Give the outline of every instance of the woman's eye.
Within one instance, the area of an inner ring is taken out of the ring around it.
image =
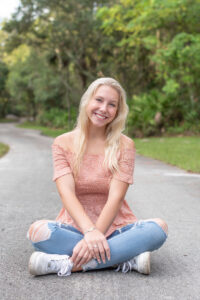
[[[116,107],[116,105],[112,103],[110,104],[112,107]]]
[[[96,101],[101,102],[102,100],[98,98],[96,98]]]

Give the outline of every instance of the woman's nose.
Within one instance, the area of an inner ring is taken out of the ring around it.
[[[107,109],[107,104],[106,103],[102,103],[101,108],[100,106],[100,111],[105,112]]]

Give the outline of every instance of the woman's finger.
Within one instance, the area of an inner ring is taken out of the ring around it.
[[[87,243],[88,248],[90,252],[91,253],[93,258],[96,258],[96,256],[93,245],[91,243]]]
[[[74,265],[77,266],[78,266],[79,263],[84,255],[84,253],[85,253],[87,249],[83,248],[81,248],[78,253],[74,261]]]
[[[90,253],[87,258],[87,259],[83,265],[82,263],[82,266],[87,264],[90,260],[94,259],[92,255],[90,254],[92,253]]]
[[[71,259],[73,261],[74,265],[77,259],[77,257],[79,253],[81,248],[76,246],[75,247],[73,250],[73,253]]]
[[[106,263],[105,252],[105,250],[102,243],[99,243],[98,245],[99,251],[101,258],[101,260],[104,262],[102,263]]]
[[[82,266],[82,265],[86,263],[89,255],[89,253],[87,250],[83,255],[81,259],[77,265],[78,268]]]
[[[95,255],[95,257],[100,264],[101,262],[99,253],[99,249],[98,244],[93,244],[93,248]]]
[[[110,260],[110,250],[107,240],[105,240],[101,243],[103,243],[103,246],[108,260]]]

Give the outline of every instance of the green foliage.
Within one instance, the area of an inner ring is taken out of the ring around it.
[[[10,70],[7,82],[7,88],[12,98],[12,102],[15,107],[14,109],[16,114],[21,115],[30,115],[35,117],[36,113],[35,106],[34,91],[32,83],[30,70],[26,60],[25,61],[21,60],[17,60],[15,64],[14,62],[10,67]]]
[[[26,103],[27,108],[25,112],[30,111],[34,117],[42,110],[57,106],[61,109],[66,108],[68,112],[68,126],[71,122],[73,117],[71,113],[74,107],[78,105],[83,90],[97,75],[100,70],[98,63],[102,57],[100,49],[102,37],[98,31],[98,22],[95,16],[95,5],[102,5],[104,1],[95,2],[91,0],[81,1],[54,1],[24,0],[18,14],[9,22],[3,28],[11,33],[7,40],[5,49],[10,53],[20,45],[13,42],[17,37],[23,43],[31,46],[31,53],[26,62],[15,71],[16,75],[12,77],[20,80],[15,82],[11,78],[8,86],[13,97],[20,88],[21,93],[17,93],[21,98],[21,102]],[[22,78],[20,69],[25,67],[25,78]],[[36,52],[36,59],[32,56]],[[28,90],[24,85],[29,86]],[[23,92],[19,86],[23,87]],[[27,98],[31,98],[28,103]]]
[[[166,80],[166,83],[162,89],[164,93],[165,92],[168,95],[177,95],[178,88],[180,87],[178,83],[174,80],[170,78]]]
[[[48,126],[56,128],[66,128],[67,124],[67,120],[68,116],[67,117],[67,112],[64,111],[59,109],[60,108],[51,108],[50,110],[44,111],[38,115],[37,119],[37,123],[43,126]]]
[[[50,110],[40,113],[37,118],[37,123],[45,126],[49,126],[57,128],[66,128],[67,124],[67,120],[68,116],[67,117],[67,112],[61,110],[57,108],[51,108]]]
[[[156,89],[149,92],[150,93],[145,93],[138,96],[136,94],[129,102],[129,108],[130,110],[127,123],[128,127],[128,132],[132,135],[138,137],[148,136],[155,135],[159,135],[166,132],[171,133],[177,133],[192,132],[196,133],[200,132],[199,112],[194,109],[189,109],[187,104],[183,105],[176,96],[167,94],[159,91]]]
[[[60,108],[51,108],[51,109],[39,113],[36,120],[37,124],[39,124],[43,126],[48,126],[54,128],[64,128],[69,130],[72,129],[73,125],[75,124],[76,116],[76,112],[77,111],[73,110],[72,115],[72,120],[69,127],[68,119],[68,115],[67,111],[59,109]]]
[[[200,120],[200,103],[199,99],[200,89],[200,55],[199,57],[200,49],[199,29],[200,0],[190,1],[186,0],[176,1],[172,0],[164,1],[157,0],[153,1],[133,1],[121,0],[120,5],[116,5],[112,9],[108,8],[99,9],[98,16],[103,23],[102,29],[106,36],[114,36],[119,47],[117,54],[113,56],[113,63],[118,66],[118,73],[120,72],[121,62],[123,56],[123,77],[126,82],[128,89],[130,112],[128,121],[129,131],[136,135],[145,135],[156,134],[166,131],[168,127],[179,126],[183,128],[185,123],[197,128]],[[161,122],[155,122],[155,117],[158,112],[161,116]],[[132,94],[136,95],[132,98]]]
[[[8,69],[6,64],[0,61],[0,118],[4,118],[7,112],[9,101],[8,94],[6,90],[6,82],[8,74]]]
[[[1,92],[0,96],[5,89],[5,85],[8,73],[8,69],[6,64],[0,61],[0,92]]]
[[[9,146],[5,144],[1,143],[0,144],[0,157],[1,157],[6,154],[9,150]]]
[[[94,1],[90,0],[83,1],[61,0],[57,1],[23,0],[19,12],[8,22],[3,26],[6,31],[0,31],[0,55],[3,50],[3,56],[9,70],[9,74],[6,85],[11,97],[12,110],[22,115],[31,115],[43,124],[49,124],[56,127],[65,126],[67,121],[67,128],[71,128],[74,121],[74,113],[78,106],[81,95],[91,81],[99,76],[108,76],[117,78],[128,93],[130,112],[128,122],[128,129],[131,134],[142,136],[147,135],[159,134],[172,130],[182,132],[190,127],[197,131],[200,120],[200,36],[199,32],[200,20],[200,0],[134,0],[121,0],[117,1],[109,0]]]
[[[22,49],[24,53],[24,47],[20,47],[12,53],[7,59],[12,61],[9,67],[10,70],[7,82],[7,88],[11,95],[13,104],[15,104],[15,113],[19,115],[29,115],[35,118],[39,113],[42,108],[47,110],[54,107],[66,108],[65,89],[64,85],[60,79],[60,75],[52,67],[47,64],[46,58],[35,51],[29,51],[26,56],[22,56],[24,59],[16,59],[16,56],[20,54]]]
[[[200,51],[200,34],[190,34],[182,33],[175,36],[171,42],[167,44],[165,49],[159,49],[153,57],[153,59],[156,63],[158,82],[163,82],[163,86],[162,90],[168,99],[171,99],[170,104],[171,110],[173,109],[179,117],[179,121],[185,121],[193,123],[199,122],[200,114],[200,105],[199,101],[200,85],[200,59],[199,55]]]
[[[151,135],[158,134],[161,126],[163,123],[163,117],[162,113],[163,113],[164,100],[161,94],[158,93],[157,90],[152,90],[151,93],[145,93],[139,96],[135,95],[133,97],[129,103],[129,108],[130,110],[128,118],[128,125],[129,131],[131,135],[141,136],[145,135],[147,136]],[[155,118],[157,113],[161,114],[159,122],[156,122]]]

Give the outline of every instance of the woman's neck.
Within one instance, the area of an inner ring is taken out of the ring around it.
[[[89,126],[88,135],[88,140],[101,140],[105,141],[106,137],[105,132],[105,127],[99,128],[92,125]]]
[[[105,132],[105,128],[99,128],[92,126],[90,126],[88,132],[88,134],[86,144],[86,154],[104,154],[105,150],[105,143],[106,137]]]

